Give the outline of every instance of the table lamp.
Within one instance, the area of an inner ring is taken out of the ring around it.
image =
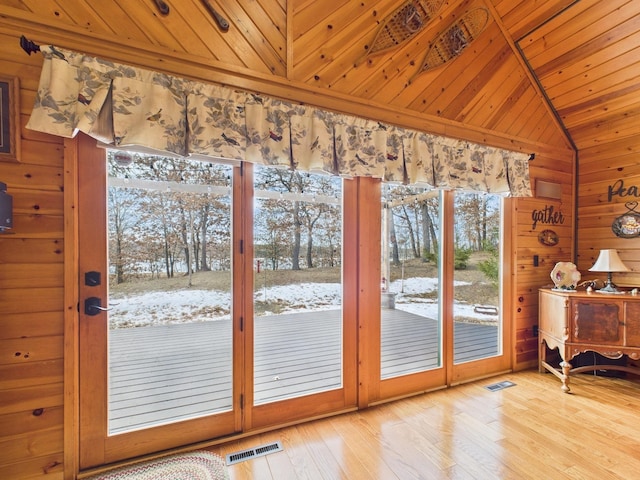
[[[612,283],[612,272],[625,272],[629,271],[628,267],[623,263],[615,249],[601,249],[597,259],[593,266],[588,271],[601,272],[606,272],[608,276],[605,286],[597,291],[604,293],[622,293],[618,289],[615,284]]]

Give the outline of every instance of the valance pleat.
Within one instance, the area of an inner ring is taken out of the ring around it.
[[[174,155],[217,158],[347,176],[371,176],[398,183],[418,183],[436,188],[459,189],[523,196],[531,196],[528,161],[529,155],[403,128],[353,116],[341,114],[222,86],[198,82],[115,63],[51,46],[42,46],[44,64],[34,107],[27,128],[69,138],[81,131],[115,148],[137,148]]]

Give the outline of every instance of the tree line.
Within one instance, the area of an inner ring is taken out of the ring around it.
[[[232,166],[154,155],[131,154],[123,155],[109,150],[108,169],[112,181],[108,190],[110,272],[117,284],[136,278],[167,278],[201,271],[231,269],[231,198]],[[285,169],[256,166],[254,174],[254,256],[262,262],[262,267],[274,270],[341,266],[342,245],[342,181],[339,177],[311,174]],[[387,222],[391,262],[395,264],[408,257],[428,259],[437,258],[439,233],[439,195],[421,188],[404,186],[384,186],[382,207],[388,210]],[[480,251],[497,242],[499,228],[499,211],[486,195],[462,194],[456,196],[456,247]]]
[[[134,278],[167,278],[199,271],[231,269],[231,192],[232,170],[230,166],[162,156],[131,154],[123,155],[109,150],[108,170],[111,180],[108,192],[109,249],[110,269],[115,282],[119,284]],[[341,182],[339,178],[271,168],[256,168],[254,184],[256,195],[254,206],[254,244],[256,257],[264,259],[265,266],[274,270],[285,268],[293,269],[341,266],[340,253],[342,248],[341,209]]]
[[[396,266],[401,263],[401,259],[412,258],[436,261],[438,255],[440,232],[440,197],[437,191],[411,186],[388,186],[383,192],[383,207],[389,211],[383,221],[387,222],[388,239],[390,246],[390,262]],[[458,253],[497,249],[500,229],[500,206],[497,197],[481,193],[455,192],[455,218],[445,220],[454,222],[454,247]]]

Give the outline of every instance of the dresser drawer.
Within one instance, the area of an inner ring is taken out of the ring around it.
[[[625,316],[624,314],[625,322],[625,346],[634,347],[640,347],[640,303],[636,302],[625,302]]]
[[[584,343],[611,344],[622,345],[623,333],[624,325],[622,321],[623,307],[622,303],[605,301],[592,301],[583,299],[579,301],[572,301],[572,326],[571,330],[572,340],[577,343]]]

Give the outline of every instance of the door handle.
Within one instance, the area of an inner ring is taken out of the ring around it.
[[[88,297],[84,303],[84,313],[89,316],[94,316],[98,314],[103,311],[107,311],[111,308],[102,307],[100,298],[96,297]]]

